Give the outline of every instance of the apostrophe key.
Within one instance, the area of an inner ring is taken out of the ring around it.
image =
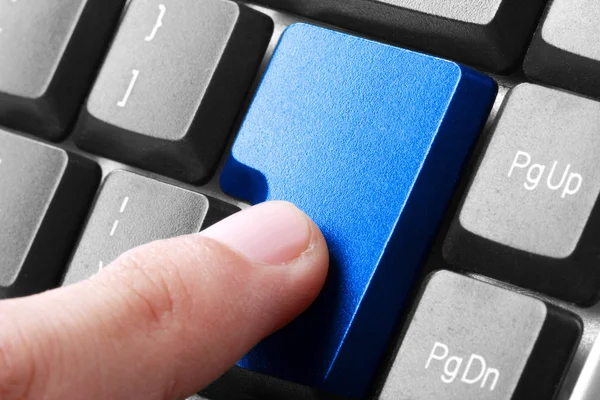
[[[1,0],[0,8],[0,124],[55,140],[64,136],[76,117],[81,104],[88,92],[126,0],[46,0],[40,1],[18,0]]]
[[[263,56],[272,32],[272,22],[269,17],[245,6],[223,0],[133,0],[126,14],[79,121],[76,138],[77,145],[89,151],[178,179],[193,182],[207,180],[215,169],[240,106]]]
[[[92,162],[63,150],[0,130],[0,227],[0,298],[23,296],[40,292],[58,285],[80,228],[96,189],[100,174],[99,168]]]
[[[291,201],[311,216],[322,230],[330,248],[331,265],[325,289],[311,309],[290,325],[258,345],[239,365],[248,368],[348,396],[357,397],[365,394],[394,324],[399,315],[415,274],[428,250],[466,156],[485,121],[495,96],[496,86],[490,78],[451,62],[310,25],[295,24],[285,31],[239,133],[221,177],[221,185],[225,192],[255,203],[275,199]]]
[[[530,84],[521,84],[509,93],[492,133],[492,137],[463,204],[452,225],[444,246],[445,257],[453,265],[574,302],[586,304],[594,301],[600,288],[600,271],[598,264],[600,225],[600,210],[596,204],[600,191],[600,137],[597,133],[600,129],[600,103],[565,92]]]
[[[108,176],[97,199],[89,220],[72,259],[64,280],[64,284],[72,283],[88,278],[103,268],[127,250],[153,241],[198,232],[239,209],[233,206],[192,191],[168,184],[154,179],[123,171],[116,171]]]
[[[581,335],[581,323],[574,315],[537,299],[454,273],[443,271],[431,276],[419,297],[417,305],[379,399],[384,400],[408,399],[413,400],[463,400],[467,399],[488,400],[525,400],[554,398]]]
[[[420,50],[437,54],[500,73],[516,69],[526,49],[537,23],[537,19],[546,0],[528,0],[524,1],[506,0],[301,0],[253,0],[252,2],[275,8],[286,10],[321,21],[327,22],[392,42],[413,47]]]
[[[597,26],[600,19],[600,3],[596,0],[554,0],[549,4],[547,11],[533,40],[527,55],[524,67],[525,73],[530,77],[539,81],[591,96],[600,97],[600,31]]]

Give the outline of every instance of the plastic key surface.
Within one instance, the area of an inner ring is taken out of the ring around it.
[[[379,399],[384,400],[408,399],[413,400],[463,400],[467,399],[488,400],[511,400],[554,399],[582,331],[581,323],[574,315],[537,299],[457,274],[442,271],[431,275],[421,294],[410,323]]]
[[[331,0],[253,0],[252,2],[289,11],[389,41],[443,56],[500,73],[510,71],[518,66],[537,23],[537,18],[546,0]]]
[[[238,208],[189,190],[126,171],[115,171],[108,176],[96,201],[87,224],[65,276],[63,284],[68,284],[87,279],[112,262],[121,254],[135,247],[157,240],[194,233],[203,229],[238,210]]]
[[[250,108],[222,174],[221,185],[226,192],[254,203],[275,199],[291,201],[311,216],[322,230],[330,248],[331,266],[325,289],[310,310],[286,328],[262,342],[239,363],[245,367],[348,396],[361,396],[366,392],[390,333],[403,305],[414,275],[427,251],[465,158],[487,117],[496,92],[496,86],[490,78],[451,62],[306,24],[296,24],[286,29]]]
[[[596,0],[554,0],[548,5],[546,13],[532,42],[525,61],[524,68],[525,73],[531,78],[555,86],[598,98],[600,97],[600,32],[597,25],[600,18],[600,3]]]
[[[100,176],[100,169],[92,162],[82,157],[48,145],[4,131],[0,129],[0,227],[0,299],[34,294],[57,286],[79,232],[80,224],[86,215]]]
[[[81,116],[75,138],[78,146],[92,152],[181,180],[196,182],[209,178],[222,154],[232,125],[270,39],[273,25],[270,18],[246,6],[223,0],[132,0]]]
[[[491,139],[459,212],[453,221],[444,245],[444,257],[452,265],[577,303],[592,304],[600,291],[600,271],[596,264],[600,250],[600,244],[597,239],[600,233],[600,208],[598,202],[600,191],[600,143],[599,128],[600,102],[562,91],[531,84],[521,84],[510,91],[492,131]]]
[[[0,80],[0,124],[55,140],[61,138],[70,127],[92,83],[99,63],[126,1],[122,0],[45,0],[41,1],[3,0],[0,4]]]

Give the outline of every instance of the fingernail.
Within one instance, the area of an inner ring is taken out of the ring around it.
[[[240,252],[253,261],[261,263],[276,265],[287,263],[296,259],[309,248],[311,240],[311,225],[307,216],[294,206],[285,202],[267,202],[242,211],[204,230],[201,234],[219,241]]]

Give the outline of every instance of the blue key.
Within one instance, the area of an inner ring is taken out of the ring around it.
[[[414,278],[428,252],[466,157],[488,116],[497,88],[491,78],[451,62],[307,24],[295,24],[285,31],[238,135],[221,177],[221,186],[225,192],[255,204],[267,200],[286,200],[295,204],[313,218],[323,232],[329,246],[331,258],[330,271],[325,288],[311,308],[289,326],[257,345],[238,365],[342,395],[358,397],[366,393],[395,324],[399,318]]]

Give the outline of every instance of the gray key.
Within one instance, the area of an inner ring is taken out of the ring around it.
[[[522,84],[511,91],[501,112],[490,142],[456,220],[448,236],[445,248],[446,258],[453,264],[573,301],[584,302],[595,296],[599,286],[593,251],[600,248],[594,241],[595,233],[587,228],[600,191],[600,123],[598,119],[600,103],[564,92],[530,84]]]
[[[46,0],[40,1],[18,0],[1,0],[0,5],[0,89],[0,124],[53,139],[60,138],[71,124],[92,82],[106,46],[124,6],[126,0]]]
[[[597,26],[600,19],[600,2],[596,0],[554,0],[550,4],[530,47],[523,67],[527,75],[533,79],[594,97],[600,97],[600,31]]]
[[[516,68],[525,51],[536,25],[538,16],[545,0],[357,0],[253,0],[252,2],[286,10],[318,20],[327,22],[389,41],[440,55],[500,73]]]
[[[600,192],[600,138],[598,131],[597,117],[600,112],[600,103],[539,86],[524,84],[514,89],[494,130],[493,137],[460,214],[460,220],[463,227],[480,236],[528,252],[555,258],[565,258],[573,253]]]
[[[100,176],[99,168],[90,161],[56,148],[0,130],[0,298],[29,295],[57,286],[73,246],[82,221],[86,215]]]
[[[70,264],[63,284],[69,284],[85,279],[98,272],[124,252],[132,248],[157,240],[198,232],[239,209],[195,192],[125,171],[116,171],[108,176],[97,199],[91,215]]]
[[[196,182],[209,178],[222,154],[230,130],[270,39],[273,24],[269,17],[245,6],[223,0],[133,0],[129,7],[83,112],[76,137],[77,144],[84,149],[181,180]]]
[[[562,377],[581,334],[581,326],[576,317],[542,301],[460,275],[443,271],[430,277],[420,297],[409,326],[383,388],[380,400],[510,400],[551,399],[560,385]]]

